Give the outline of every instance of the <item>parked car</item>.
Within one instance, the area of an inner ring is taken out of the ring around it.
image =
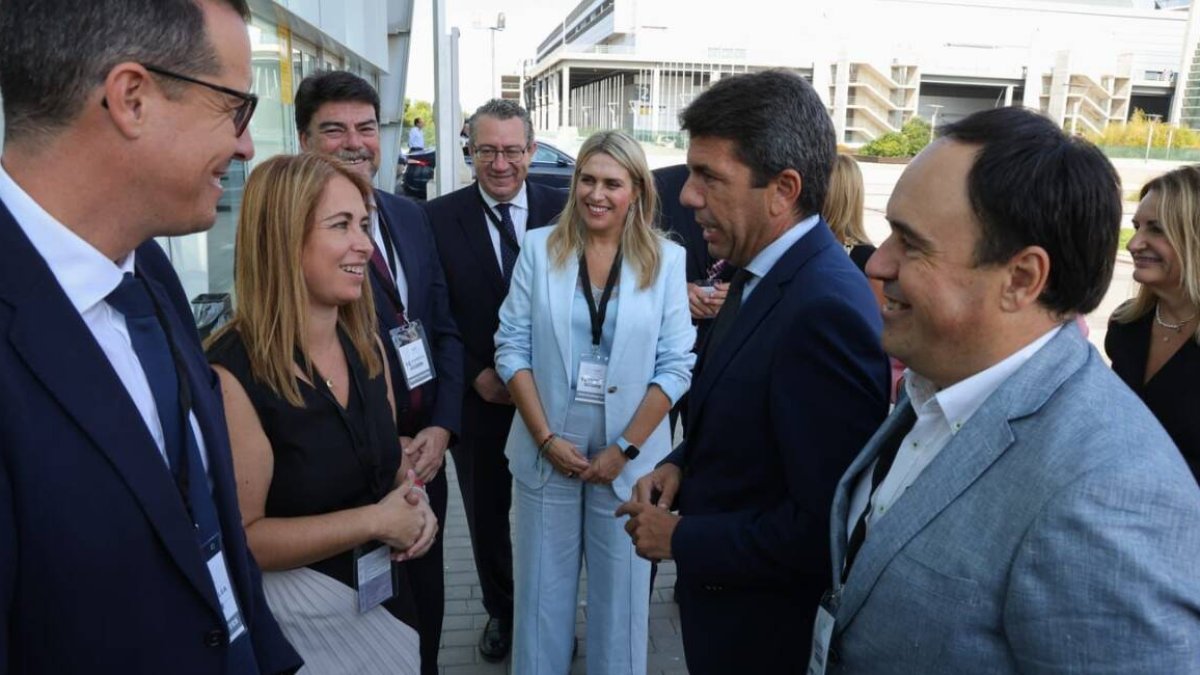
[[[574,158],[551,144],[539,141],[528,171],[528,180],[564,189],[569,187],[575,164]],[[427,196],[426,184],[432,178],[436,164],[436,147],[407,155],[402,174],[397,183],[395,192],[419,200],[425,200]],[[466,156],[466,163],[471,166],[471,156]]]

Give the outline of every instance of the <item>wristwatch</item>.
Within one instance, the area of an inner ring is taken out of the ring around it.
[[[637,446],[632,444],[622,436],[617,439],[616,443],[622,454],[628,460],[634,460],[639,456],[640,450]]]

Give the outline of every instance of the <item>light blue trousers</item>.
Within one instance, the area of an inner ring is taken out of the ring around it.
[[[514,547],[515,618],[512,668],[513,675],[565,675],[570,671],[576,619],[576,603],[582,562],[587,564],[586,637],[586,672],[590,675],[642,675],[646,672],[650,571],[650,562],[636,556],[629,536],[623,531],[627,518],[613,516],[621,501],[610,486],[584,483],[577,478],[570,479],[555,471],[543,487],[534,490],[515,480],[516,527]],[[605,448],[603,406],[588,405],[589,427],[586,455],[590,459]]]

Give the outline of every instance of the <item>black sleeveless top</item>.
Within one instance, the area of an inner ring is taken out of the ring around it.
[[[227,369],[245,389],[273,450],[274,468],[265,506],[265,516],[282,518],[319,515],[375,503],[392,489],[401,458],[398,435],[387,398],[386,377],[381,373],[372,379],[349,338],[339,326],[338,335],[348,365],[350,389],[347,406],[343,409],[319,377],[312,385],[297,377],[296,382],[305,405],[297,408],[253,376],[246,347],[235,329],[226,333],[207,349],[209,362]],[[352,550],[307,566],[354,588],[354,567]],[[400,594],[386,604],[393,615],[415,626],[412,600],[402,564],[393,564],[393,572]]]
[[[1160,422],[1178,447],[1195,477],[1200,481],[1200,402],[1200,390],[1196,387],[1200,378],[1200,347],[1190,337],[1149,381],[1145,382],[1146,365],[1152,336],[1153,311],[1143,317],[1126,324],[1110,321],[1105,338],[1105,350],[1111,361],[1113,370],[1142,400]]]

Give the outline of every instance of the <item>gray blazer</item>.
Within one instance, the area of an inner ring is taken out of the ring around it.
[[[829,672],[870,674],[1051,673],[1200,673],[1200,490],[1172,441],[1143,404],[1111,371],[1071,323],[999,387],[869,533],[843,587],[835,581],[836,607]],[[839,581],[846,549],[849,497],[862,471],[870,465],[883,441],[898,431],[900,415],[892,413],[840,480],[832,510],[833,576]]]

